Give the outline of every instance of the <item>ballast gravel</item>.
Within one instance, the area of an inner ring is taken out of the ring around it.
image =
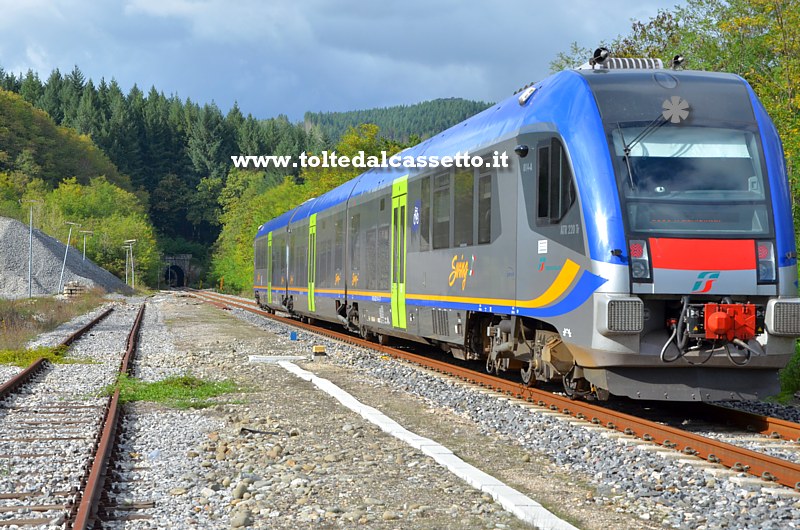
[[[547,413],[517,406],[506,400],[442,379],[422,370],[386,360],[378,355],[367,355],[360,349],[315,337],[314,342],[326,345],[333,361],[356,369],[366,381],[372,378],[389,388],[400,389],[420,397],[427,404],[436,409],[444,408],[476,423],[484,434],[497,436],[535,454],[544,455],[565,472],[588,484],[594,491],[580,502],[585,505],[612,506],[615,511],[632,515],[642,521],[652,521],[667,527],[712,529],[721,528],[800,528],[800,495],[786,488],[775,487],[764,481],[765,491],[738,486],[748,481],[727,479],[731,474],[705,471],[703,466],[687,464],[684,459],[668,453],[666,458],[615,437],[609,437],[601,430],[576,426]],[[233,311],[239,317],[274,332],[282,325],[240,310]],[[760,404],[762,412],[770,413],[769,404]],[[785,406],[775,411],[788,415]],[[311,339],[301,332],[300,341]],[[747,479],[748,475],[740,474],[734,478]]]
[[[46,366],[32,381],[2,400],[0,410],[0,492],[7,495],[0,496],[0,519],[3,525],[14,527],[13,521],[19,518],[26,519],[33,517],[51,519],[49,527],[62,528],[66,515],[63,506],[74,502],[84,471],[90,462],[94,440],[100,425],[106,399],[100,396],[102,389],[113,382],[125,342],[125,333],[119,333],[134,321],[127,304],[115,304],[115,310],[82,339],[73,344],[69,358],[78,364],[57,364]],[[79,327],[84,318],[61,328],[65,332]],[[56,337],[52,335],[41,339],[47,344]]]
[[[113,499],[129,519],[107,522],[104,528],[314,528],[318,527],[411,528],[521,528],[526,527],[487,497],[438,467],[432,460],[378,430],[319,391],[274,364],[248,363],[249,355],[310,357],[312,345],[324,345],[328,354],[324,361],[297,363],[335,383],[366,404],[372,405],[413,431],[446,445],[463,459],[513,486],[579,528],[797,528],[800,517],[800,501],[795,497],[745,489],[727,478],[609,437],[601,430],[572,425],[545,411],[521,407],[496,396],[383,357],[301,331],[293,341],[288,327],[239,310],[224,312],[181,294],[161,293],[149,298],[136,369],[139,376],[153,381],[170,375],[191,374],[215,380],[233,379],[247,391],[218,398],[218,405],[200,411],[180,411],[145,402],[127,406]]]

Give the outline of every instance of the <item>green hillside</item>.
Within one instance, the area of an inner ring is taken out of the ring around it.
[[[128,239],[136,239],[137,265],[147,280],[155,280],[158,256],[154,229],[147,215],[146,195],[134,193],[130,181],[92,141],[89,136],[80,134],[73,129],[56,125],[47,113],[34,107],[17,94],[0,89],[0,216],[16,218],[27,223],[32,207],[36,228],[62,241],[67,240],[68,222],[81,224],[80,229],[87,230],[86,251],[87,257],[119,276],[124,277],[126,253],[121,244]],[[82,240],[74,230],[71,244]]]
[[[344,112],[334,112],[322,113],[306,112],[305,117],[306,128],[319,127],[332,146],[338,143],[344,133],[350,128],[366,123],[378,125],[382,136],[397,141],[406,142],[414,136],[424,139],[440,132],[489,107],[491,103],[454,98],[448,98],[424,102],[412,105],[402,105],[385,108],[377,108]]]
[[[103,175],[111,182],[127,190],[131,188],[129,179],[121,175],[115,166],[103,152],[94,145],[88,136],[79,134],[73,129],[56,125],[47,113],[33,107],[17,94],[0,89],[0,172],[22,171],[30,178],[39,178],[52,188],[64,178],[75,177],[79,183],[86,184],[90,178]]]

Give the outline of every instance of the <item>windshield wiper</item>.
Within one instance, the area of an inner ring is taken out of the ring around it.
[[[623,151],[629,177],[629,183],[633,191],[637,190],[633,177],[630,160],[630,154],[633,147],[642,141],[654,131],[664,125],[668,120],[660,113],[656,118],[647,125],[630,143],[626,143],[622,129],[622,128],[619,122],[617,124],[620,136],[623,143]]]

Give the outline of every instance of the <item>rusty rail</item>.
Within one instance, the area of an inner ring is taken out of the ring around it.
[[[577,401],[500,378],[389,347],[379,345],[348,335],[338,333],[274,315],[254,307],[255,303],[248,303],[221,295],[204,291],[191,293],[201,298],[213,299],[219,305],[236,307],[325,336],[371,349],[474,383],[564,414],[647,440],[689,454],[793,488],[800,489],[800,465],[709,438],[581,401]],[[789,424],[792,432],[800,432],[800,425],[749,413],[742,413],[741,421],[749,421],[767,435],[781,423]],[[796,433],[788,436],[796,438]]]
[[[103,488],[107,468],[116,440],[116,436],[120,418],[119,403],[119,389],[117,389],[106,406],[102,429],[99,434],[95,445],[96,449],[93,461],[85,480],[85,484],[76,510],[74,507],[74,521],[71,528],[75,530],[81,530],[88,529],[95,519],[97,508]],[[138,345],[138,339],[146,304],[142,304],[127,339],[126,350],[120,365],[120,373],[129,373],[131,361]]]
[[[759,414],[736,410],[723,406],[708,404],[703,404],[703,408],[707,409],[702,411],[705,416],[713,418],[717,422],[722,421],[726,421],[743,429],[760,433],[773,438],[796,441],[800,442],[800,424],[795,423],[777,418],[765,416]]]

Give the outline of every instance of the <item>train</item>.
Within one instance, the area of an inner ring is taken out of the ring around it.
[[[790,189],[781,141],[773,123],[750,85],[736,74],[683,69],[680,58],[665,66],[660,59],[618,58],[601,49],[586,64],[551,75],[458,124],[396,155],[401,159],[448,160],[468,154],[471,166],[373,167],[353,179],[260,225],[254,240],[254,298],[263,309],[285,312],[304,321],[328,321],[377,342],[401,339],[430,344],[460,359],[477,361],[491,373],[519,370],[522,385],[551,381],[573,398],[607,400],[610,396],[689,402],[762,399],[779,391],[778,372],[793,356],[800,333],[797,256]]]

